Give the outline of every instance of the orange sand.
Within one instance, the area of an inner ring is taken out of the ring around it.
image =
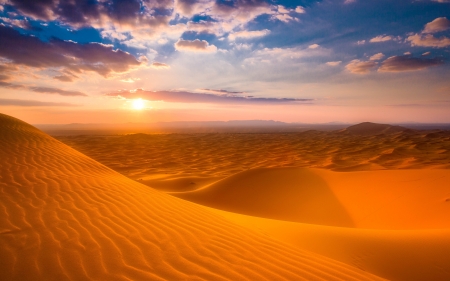
[[[0,115],[0,194],[0,273],[2,280],[382,280],[374,275],[341,262],[287,244],[256,231],[230,221],[204,207],[170,196],[129,179],[46,135],[33,127],[12,117]]]
[[[367,123],[336,132],[309,132],[290,134],[195,134],[59,137],[63,141],[94,159],[88,157],[50,137],[29,125],[11,117],[0,115],[0,274],[3,280],[378,280],[450,280],[450,169],[450,134],[446,132],[416,132],[397,127]]]

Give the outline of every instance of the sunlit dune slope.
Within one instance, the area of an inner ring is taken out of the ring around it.
[[[350,216],[323,179],[311,170],[302,168],[259,168],[242,172],[193,192],[177,193],[171,193],[178,197],[201,204],[224,210],[261,217],[325,225],[354,226]]]
[[[435,228],[450,228],[450,170],[429,169],[419,170],[397,170],[352,172],[344,173],[318,169],[294,168],[262,168],[242,172],[193,192],[171,193],[175,196],[201,204],[223,210],[260,217],[323,225],[347,227],[382,229],[412,229]]]
[[[383,230],[350,228],[323,226],[267,219],[236,214],[215,209],[210,209],[234,222],[255,229],[282,241],[289,243],[302,249],[306,249],[346,263],[390,280],[399,281],[421,281],[425,280],[442,281],[450,280],[450,260],[448,256],[450,249],[450,229],[396,230]]]
[[[0,115],[0,275],[2,280],[320,280],[378,280],[378,277],[342,263],[288,246],[259,233],[233,223],[199,206],[167,195],[130,180],[42,133],[28,124],[4,115]]]

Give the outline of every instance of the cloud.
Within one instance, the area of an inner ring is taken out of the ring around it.
[[[336,66],[340,65],[342,61],[329,61],[331,62],[326,62],[327,65],[332,66]]]
[[[450,28],[450,20],[449,20],[445,17],[439,17],[441,18],[437,18],[431,22],[427,23],[424,28],[423,33],[434,33],[444,31]]]
[[[427,56],[431,54],[432,53],[428,51],[428,52],[423,53],[422,56]]]
[[[357,45],[361,45],[365,44],[366,40],[359,40],[361,41],[357,41]]]
[[[295,12],[301,14],[306,13],[305,8],[301,6],[297,6],[295,10]]]
[[[403,56],[394,56],[390,57],[381,63],[381,67],[377,70],[380,72],[394,72],[415,71],[420,70],[434,66],[440,65],[444,63],[442,60],[436,58],[432,59],[418,58],[411,57],[410,55],[405,55]]]
[[[381,60],[385,55],[381,53],[378,53],[370,57],[370,60],[373,61]]]
[[[271,32],[267,29],[263,29],[265,30],[250,31],[246,31],[246,30],[233,33],[228,36],[228,37],[230,40],[234,40],[237,38],[253,38],[265,36],[269,34]]]
[[[4,99],[0,98],[0,106],[16,106],[29,107],[56,106],[60,107],[61,106],[70,106],[70,107],[74,106],[78,106],[79,105],[68,103],[47,102],[46,102],[31,100],[11,99]]]
[[[373,68],[377,66],[378,63],[374,61],[363,61],[356,59],[354,60],[353,60],[348,64],[346,65],[346,69],[350,71],[351,73],[360,74],[366,74],[370,72]]]
[[[56,76],[52,78],[63,82],[71,82],[75,79],[74,78],[73,76],[63,75],[58,75],[60,76]]]
[[[187,40],[179,39],[174,45],[176,49],[180,51],[197,52],[205,52],[209,53],[216,52],[218,48],[214,45],[209,45],[208,41],[196,39],[192,41],[191,40]]]
[[[245,92],[235,91],[230,91],[222,89],[211,89],[203,88],[198,90],[202,91],[215,94],[226,95],[238,95],[245,94]]]
[[[266,1],[262,0],[236,0],[234,1],[215,1],[214,5],[212,8],[212,13],[211,13],[214,18],[220,18],[225,21],[236,20],[241,23],[247,22],[256,17],[263,14],[269,14],[272,12],[271,7]]]
[[[357,1],[355,0],[345,0],[344,3],[345,4],[349,4],[354,3]]]
[[[68,91],[55,88],[45,87],[29,87],[30,90],[34,92],[52,94],[56,94],[64,96],[87,96],[87,95],[81,92],[75,91]]]
[[[182,103],[198,103],[221,104],[257,103],[255,104],[263,103],[267,104],[282,103],[307,102],[311,102],[312,99],[279,98],[261,98],[250,96],[240,96],[224,94],[210,94],[181,91],[145,91],[141,89],[138,89],[133,91],[123,91],[107,94],[107,96],[116,97],[120,97],[128,99],[133,99],[140,98],[151,101],[158,101]]]
[[[29,22],[30,21],[19,19],[12,19],[4,17],[0,17],[1,22],[2,21],[7,25],[18,27],[23,29],[30,30],[40,31],[41,29],[37,27],[32,26]]]
[[[411,46],[431,47],[438,48],[442,48],[450,46],[450,38],[443,36],[439,38],[434,37],[432,34],[427,34],[423,35],[419,34],[415,34],[410,36],[409,36],[406,40],[411,42]]]
[[[170,66],[164,63],[157,62],[153,62],[151,65],[152,68],[159,69],[169,69],[170,67]]]
[[[321,46],[317,44],[311,44],[313,45],[309,45],[308,48],[311,49],[315,49]]]
[[[288,13],[291,11],[285,7],[281,5],[278,5],[277,7],[277,11],[280,13]]]
[[[149,12],[152,8],[165,9],[173,8],[173,4],[168,1],[142,2],[139,0],[127,0],[97,1],[75,0],[68,1],[50,0],[13,0],[8,3],[18,10],[21,13],[31,18],[49,21],[58,20],[71,25],[79,27],[84,26],[98,26],[103,27],[112,23],[124,26],[138,26],[155,27],[168,24],[171,16],[165,15],[153,14]]]
[[[125,72],[133,68],[138,67],[142,63],[129,53],[119,50],[114,50],[112,46],[96,43],[80,44],[70,41],[64,41],[57,39],[51,39],[47,42],[42,41],[33,36],[20,34],[19,32],[11,28],[0,25],[0,38],[2,38],[2,44],[0,44],[0,57],[11,61],[16,64],[42,69],[49,68],[62,68],[67,71],[76,73],[87,72],[95,72],[105,77],[114,72]]]
[[[381,42],[389,41],[393,39],[392,36],[390,36],[380,35],[375,37],[371,39],[370,38],[370,42],[374,43]]]

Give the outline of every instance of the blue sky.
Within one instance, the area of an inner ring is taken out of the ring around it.
[[[450,1],[443,0],[403,1],[380,0],[376,1],[347,0],[331,1],[266,1],[260,0],[214,1],[204,0],[116,1],[76,0],[72,1],[40,0],[0,0],[0,110],[33,123],[109,122],[137,122],[197,120],[270,119],[292,122],[357,122],[364,121],[387,122],[450,122],[450,65]],[[133,109],[133,100],[141,98],[146,105],[140,110]]]

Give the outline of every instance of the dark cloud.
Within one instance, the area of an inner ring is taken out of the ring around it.
[[[64,96],[87,96],[87,95],[81,92],[75,91],[68,91],[55,88],[43,87],[30,87],[29,89],[34,92],[50,94],[56,94]]]
[[[183,91],[145,91],[141,89],[134,91],[123,91],[107,94],[107,96],[118,97],[122,97],[128,99],[142,98],[151,101],[177,102],[180,103],[204,103],[217,104],[256,103],[264,103],[268,104],[281,103],[306,102],[311,102],[312,99],[277,98],[261,98],[246,96],[215,95],[213,94],[198,93]]]
[[[127,0],[98,1],[92,0],[73,0],[69,1],[49,0],[10,0],[9,3],[21,13],[32,18],[44,20],[58,20],[76,26],[102,26],[104,22],[112,22],[123,25],[138,25],[155,26],[169,23],[170,17],[167,15],[153,15],[150,10],[154,8],[163,9],[168,9],[174,6],[170,1]]]
[[[124,72],[141,64],[135,57],[128,53],[118,50],[113,50],[112,46],[95,43],[84,44],[80,44],[70,41],[64,41],[57,39],[52,39],[48,42],[44,42],[35,37],[21,34],[16,30],[0,25],[0,56],[17,64],[43,69],[51,67],[62,68],[77,73],[88,71],[95,72],[105,77],[112,72]]]
[[[409,54],[404,56],[396,56],[390,57],[383,62],[378,70],[380,72],[395,72],[412,71],[421,70],[426,68],[443,64],[443,60],[435,58],[434,59],[418,58],[411,57]]]
[[[28,107],[49,106],[77,106],[79,105],[68,103],[45,102],[32,100],[8,99],[1,99],[0,97],[0,106],[21,106]]]

